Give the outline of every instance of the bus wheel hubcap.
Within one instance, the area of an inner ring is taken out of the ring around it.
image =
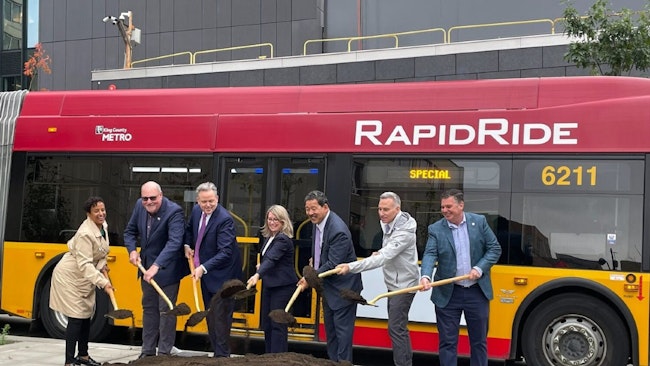
[[[566,366],[596,366],[602,364],[604,355],[606,350],[606,342],[602,331],[598,325],[590,320],[579,316],[574,315],[572,316],[567,316],[557,319],[546,328],[544,343],[546,356],[551,364]]]

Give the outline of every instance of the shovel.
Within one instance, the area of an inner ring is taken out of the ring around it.
[[[370,301],[366,301],[359,294],[352,292],[355,295],[342,291],[342,297],[346,298],[350,300],[358,302],[363,305],[377,306],[376,303],[379,300],[385,297],[389,297],[410,292],[422,290],[424,286],[422,284],[417,286],[409,287],[394,291],[383,293],[377,296]],[[466,275],[458,276],[437,281],[430,283],[431,287],[435,287],[449,284],[458,281],[469,279],[469,274]]]
[[[206,311],[202,311],[200,310],[198,294],[197,285],[197,280],[192,279],[193,287],[193,291],[196,309],[196,312],[191,315],[186,322],[185,327],[190,326],[195,326],[200,322],[206,317],[207,313]],[[194,273],[195,269],[194,263],[192,258],[188,258],[189,266],[192,274]]]
[[[272,310],[269,314],[270,318],[277,323],[286,324],[293,324],[297,321],[295,318],[289,311],[299,294],[305,289],[301,286],[297,286],[297,287],[292,296],[288,302],[284,310],[278,309]]]
[[[182,303],[175,307],[168,297],[163,291],[153,278],[149,282],[163,299],[171,309],[163,314],[167,314],[174,315],[176,316],[187,315],[191,313],[191,310],[187,304]],[[136,264],[142,273],[146,273],[146,269],[142,265],[141,263]]]
[[[107,292],[109,296],[114,310],[109,312],[104,316],[113,319],[121,319],[132,318],[134,323],[134,316],[132,310],[122,309],[119,308],[115,297],[113,289],[107,289],[106,293]],[[102,272],[107,279],[111,282],[107,271],[103,270]]]
[[[244,299],[244,298],[255,295],[257,293],[257,289],[253,287],[252,288],[253,284],[249,283],[244,290],[242,290],[231,296],[236,300]]]
[[[321,294],[323,289],[322,284],[322,278],[332,275],[337,274],[341,271],[340,268],[335,268],[318,274],[314,268],[310,266],[305,266],[303,269],[303,275],[310,287],[314,288],[318,294]]]
[[[220,291],[221,298],[234,298],[235,300],[239,300],[253,295],[257,293],[257,288],[252,288],[252,284],[245,285],[244,282],[238,279],[233,279],[225,282]],[[260,260],[260,254],[258,253],[257,260],[258,264]]]

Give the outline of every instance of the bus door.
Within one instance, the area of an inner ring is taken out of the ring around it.
[[[308,265],[311,254],[312,225],[305,214],[304,197],[311,191],[317,189],[323,191],[325,175],[325,160],[320,158],[283,158],[277,160],[277,180],[279,189],[277,202],[286,208],[293,223],[295,250],[295,268],[298,278],[302,277],[302,270],[304,266]],[[292,306],[292,313],[295,317],[297,324],[291,331],[291,336],[298,338],[302,336],[311,337],[319,333],[314,331],[319,318],[317,310],[316,292],[312,290],[302,292]]]
[[[229,211],[233,218],[242,256],[242,268],[243,276],[241,280],[246,281],[256,270],[258,246],[260,234],[262,212],[264,205],[264,193],[267,174],[266,159],[250,158],[224,158],[221,173],[223,190],[220,194],[220,203]],[[260,308],[260,296],[256,295],[245,298],[236,304],[233,325],[234,329],[254,330],[260,328],[260,321],[255,310]]]
[[[245,158],[223,158],[222,172],[224,192],[220,195],[220,201],[229,211],[234,219],[243,259],[243,281],[255,273],[259,257],[260,245],[263,241],[261,235],[266,209],[273,204],[281,204],[286,208],[292,221],[294,231],[296,274],[301,277],[303,267],[308,264],[311,253],[311,225],[307,219],[304,209],[304,198],[309,191],[324,188],[324,158],[302,158],[274,157],[259,158],[255,157]],[[305,333],[312,334],[317,317],[315,296],[310,291],[306,291],[293,303],[292,312],[298,323],[292,330],[298,335]],[[251,330],[260,329],[260,298],[261,284],[258,284],[258,294],[244,299],[237,305],[233,327]]]

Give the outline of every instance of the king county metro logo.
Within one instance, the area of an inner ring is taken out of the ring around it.
[[[132,140],[132,134],[128,133],[128,129],[124,128],[107,128],[98,124],[95,128],[95,135],[101,135],[101,142],[128,142]]]

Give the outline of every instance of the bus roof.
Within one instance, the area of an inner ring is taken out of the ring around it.
[[[617,151],[648,152],[647,136],[650,98],[650,79],[615,77],[565,77],[560,78],[508,79],[493,80],[304,86],[88,91],[34,92],[26,96],[16,127],[14,151],[215,152],[414,152],[598,152]]]

